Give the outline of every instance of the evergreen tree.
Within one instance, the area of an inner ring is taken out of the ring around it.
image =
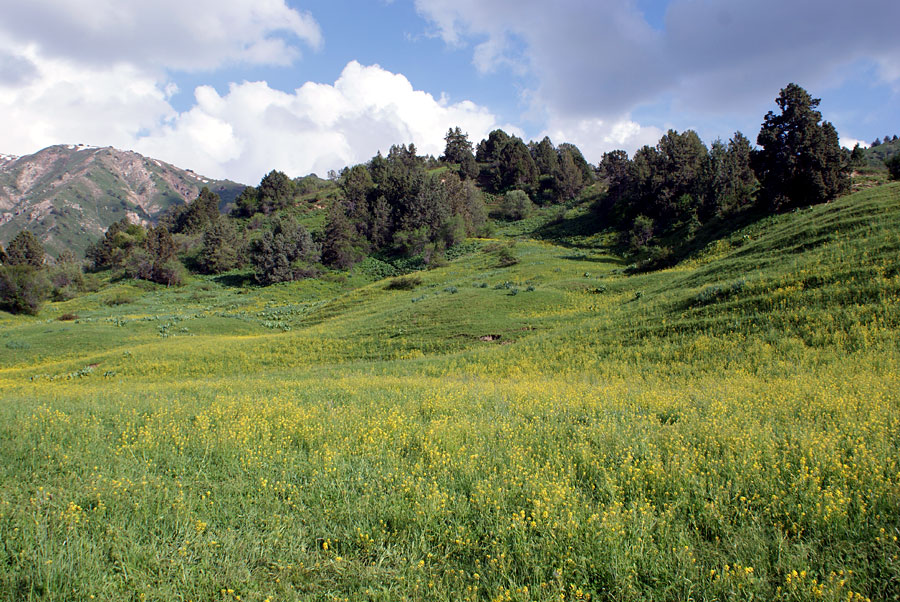
[[[251,186],[246,186],[235,199],[235,205],[231,212],[234,217],[251,217],[255,214],[261,211],[258,192],[256,188]]]
[[[88,247],[86,251],[86,257],[91,263],[93,269],[98,270],[110,268],[122,268],[133,249],[142,245],[146,237],[146,230],[140,225],[131,223],[127,217],[110,225],[103,237]]]
[[[890,175],[893,180],[900,180],[900,154],[895,154],[890,158],[885,160],[885,164],[889,171]]]
[[[263,177],[257,190],[258,202],[262,212],[268,214],[287,207],[293,202],[294,196],[294,185],[291,179],[281,171],[273,170]]]
[[[549,138],[545,136],[539,143],[531,143],[529,147],[536,166],[541,176],[552,176],[556,174],[559,168],[559,154]]]
[[[45,258],[45,251],[43,246],[34,234],[27,230],[22,230],[8,243],[6,253],[7,258],[5,262],[11,265],[27,265],[35,268],[39,268],[44,264]]]
[[[472,144],[468,139],[468,135],[463,133],[458,126],[449,130],[444,139],[446,143],[444,153],[441,157],[441,160],[448,163],[457,163],[461,164],[465,161],[467,157],[474,157]]]
[[[510,137],[504,130],[498,129],[491,132],[487,139],[481,141],[478,145],[476,151],[476,160],[480,163],[494,163],[499,157],[500,153],[510,140]]]
[[[338,269],[348,269],[361,260],[363,253],[359,250],[356,234],[347,216],[346,209],[339,203],[333,203],[330,209],[323,233],[322,246],[322,263],[327,266]]]
[[[764,198],[771,208],[778,210],[809,205],[830,200],[848,189],[849,182],[836,130],[830,122],[821,122],[822,116],[816,109],[820,101],[811,97],[802,87],[792,83],[782,90],[776,102],[780,110],[779,114],[770,111],[766,116],[757,140],[761,150],[756,153],[755,160],[756,173],[761,183]]]
[[[210,274],[218,274],[238,267],[240,263],[238,237],[232,222],[224,218],[220,217],[207,226],[204,232],[203,239],[197,261],[203,271]]]
[[[752,168],[752,150],[749,140],[740,132],[736,132],[727,146],[717,139],[710,150],[709,190],[705,207],[706,217],[715,214],[722,216],[739,211],[754,204],[758,182]]]
[[[262,236],[251,243],[249,250],[249,259],[254,268],[256,280],[264,285],[293,280],[310,275],[313,271],[309,266],[319,259],[319,253],[308,231],[291,217],[285,217],[275,222],[272,229],[264,232]]]
[[[499,191],[517,189],[531,192],[536,191],[539,177],[539,172],[531,155],[523,141],[516,137],[512,137],[502,149],[496,162],[499,176],[499,186],[495,186],[495,190]]]
[[[583,173],[576,164],[575,159],[570,149],[566,148],[561,148],[559,152],[559,158],[554,176],[555,189],[559,195],[560,200],[568,200],[572,199],[584,188]]]
[[[178,231],[190,234],[198,233],[211,224],[217,221],[220,216],[219,207],[220,199],[218,195],[207,188],[209,187],[203,187],[197,198],[188,205],[187,210],[184,216],[183,223]]]
[[[0,308],[13,313],[37,314],[44,300],[48,297],[51,287],[43,270],[39,269],[28,263],[0,266]]]

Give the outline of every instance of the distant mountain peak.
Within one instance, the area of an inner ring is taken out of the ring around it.
[[[81,144],[54,145],[25,156],[0,155],[0,241],[7,242],[19,231],[26,228],[36,234],[51,253],[56,254],[65,249],[81,252],[111,224],[125,217],[137,222],[152,223],[171,206],[192,201],[205,185],[221,196],[224,205],[232,201],[244,186],[230,181],[212,179],[136,152]]]

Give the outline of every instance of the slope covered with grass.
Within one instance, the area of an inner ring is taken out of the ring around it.
[[[240,279],[198,279],[177,290],[115,282],[97,293],[47,307],[37,319],[0,315],[0,595],[0,599],[367,600],[554,600],[896,599],[900,594],[897,535],[900,527],[900,356],[900,185],[893,184],[747,226],[669,270],[633,275],[600,236],[579,236],[584,209],[574,207],[560,224],[509,227],[498,239],[472,241],[459,258],[403,287],[391,287],[371,261],[348,276],[260,288],[234,286]],[[529,232],[569,233],[555,242]]]

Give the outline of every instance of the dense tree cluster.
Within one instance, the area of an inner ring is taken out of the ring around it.
[[[22,230],[10,241],[5,251],[0,245],[0,309],[15,313],[36,314],[45,299],[51,296],[56,300],[69,299],[84,288],[85,284],[81,267],[71,252],[63,253],[56,261],[48,260],[42,244],[30,231]]]
[[[630,160],[623,150],[604,154],[599,171],[608,183],[608,194],[598,207],[603,222],[617,225],[631,249],[640,250],[677,232],[683,241],[712,219],[722,219],[749,209],[780,211],[830,200],[848,189],[848,168],[854,153],[845,154],[840,147],[835,129],[815,110],[819,102],[797,85],[789,84],[776,99],[780,112],[767,113],[757,140],[760,150],[755,150],[745,136],[738,131],[727,143],[717,140],[708,149],[694,131],[680,133],[670,130],[655,147],[643,146]]]

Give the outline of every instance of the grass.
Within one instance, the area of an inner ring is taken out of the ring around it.
[[[201,277],[176,290],[112,282],[96,293],[48,306],[35,318],[0,315],[0,600],[570,600],[883,600],[900,598],[900,427],[898,351],[900,311],[900,185],[894,184],[746,226],[669,270],[632,275],[602,237],[583,234],[584,210],[573,206],[561,222],[549,209],[482,242],[444,268],[417,273],[414,289],[392,288],[373,261],[346,277],[257,288]],[[517,263],[501,268],[495,253],[514,237]],[[562,246],[546,236],[554,230],[566,235]]]

